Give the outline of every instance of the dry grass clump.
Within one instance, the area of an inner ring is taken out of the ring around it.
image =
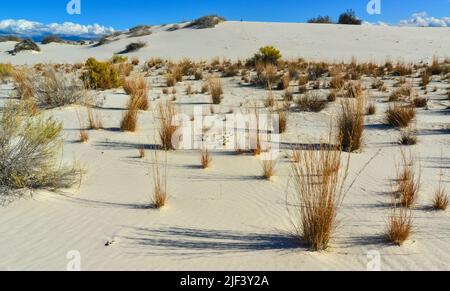
[[[323,110],[326,107],[327,101],[321,99],[317,94],[312,93],[308,93],[304,96],[300,97],[296,100],[296,103],[300,111],[319,112]]]
[[[341,105],[341,110],[340,114],[337,119],[337,126],[338,130],[337,141],[341,147],[343,151],[352,152],[361,149],[363,137],[364,129],[364,116],[365,102],[364,97],[360,96],[355,101],[347,99]]]
[[[168,173],[168,169],[167,152],[165,154],[164,162],[160,162],[158,157],[158,153],[154,152],[152,159],[152,176],[154,185],[153,186],[153,191],[151,197],[151,207],[157,209],[163,208],[166,204],[168,199],[167,182]]]
[[[390,94],[389,99],[390,102],[395,102],[403,99],[407,99],[412,97],[413,95],[413,89],[411,84],[402,84],[401,87],[395,90]]]
[[[24,190],[44,189],[53,190],[70,187],[80,180],[81,170],[74,167],[62,166],[58,158],[63,142],[61,135],[62,131],[62,124],[51,119],[38,116],[32,114],[32,105],[28,102],[8,102],[1,113],[0,122],[0,204],[5,205],[24,195]]]
[[[406,130],[401,132],[399,140],[399,144],[407,146],[413,145],[417,144],[418,140],[417,135],[415,130]]]
[[[227,20],[223,17],[216,15],[207,15],[209,16],[204,16],[200,18],[196,19],[185,26],[189,28],[199,29],[214,28],[214,27],[222,22],[226,21]]]
[[[394,105],[390,105],[386,112],[386,117],[385,115],[386,123],[392,126],[397,127],[403,128],[408,126],[413,119],[415,118],[416,114],[416,110],[414,107],[410,106],[403,106],[397,103],[392,104]]]
[[[93,103],[92,95],[85,90],[83,84],[75,75],[57,72],[52,68],[47,68],[44,72],[42,76],[35,76],[34,84],[35,98],[36,102],[40,107],[49,108],[55,108],[73,104],[90,105]]]
[[[16,93],[17,91],[18,97],[22,100],[30,100],[35,97],[35,88],[33,82],[34,78],[34,74],[32,74],[31,70],[25,69],[16,69],[13,73],[12,75],[15,87]]]
[[[385,91],[384,82],[382,80],[378,79],[374,79],[371,85],[372,89],[376,89],[381,91]]]
[[[395,67],[392,68],[391,73],[394,76],[407,76],[412,74],[413,73],[413,69],[411,65],[409,64],[405,64],[400,62],[398,63],[397,63]]]
[[[138,109],[137,111],[136,105],[131,105],[129,109],[123,115],[120,127],[122,131],[135,132],[137,129]]]
[[[177,83],[182,81],[183,79],[183,67],[180,65],[176,64],[170,66],[166,75],[166,85],[169,87],[174,87]]]
[[[413,99],[413,103],[416,108],[422,108],[427,107],[428,103],[428,99],[423,97],[416,97]]]
[[[362,85],[362,83],[358,81],[350,81],[352,82],[348,82],[344,85],[343,92],[343,97],[350,98],[358,98],[362,96],[364,92]]]
[[[277,112],[279,120],[279,133],[284,133],[287,129],[287,121],[288,117],[286,111],[281,110]]]
[[[309,79],[308,76],[306,76],[302,75],[299,79],[298,84],[300,86],[305,86],[309,83]]]
[[[420,85],[424,87],[425,87],[430,83],[431,79],[431,75],[428,70],[425,70],[421,72],[421,80]]]
[[[200,154],[201,154],[201,165],[203,169],[205,169],[209,168],[212,161],[212,157],[211,157],[207,148],[206,148],[202,150]]]
[[[262,168],[262,177],[267,180],[270,180],[274,175],[275,174],[276,160],[272,159],[266,159],[261,162]]]
[[[398,246],[402,246],[407,239],[411,236],[412,230],[412,217],[411,210],[402,207],[398,207],[394,204],[391,210],[391,214],[389,215],[387,227],[386,232],[387,239],[391,242]]]
[[[92,108],[89,107],[87,110],[88,124],[88,129],[92,129],[96,130],[101,129],[103,128],[103,124],[101,118],[101,117],[98,111],[93,112]]]
[[[438,188],[435,192],[433,200],[433,208],[436,210],[440,210],[444,211],[447,209],[449,202],[449,198],[447,194],[446,195],[446,190],[444,186],[443,185],[443,173],[441,168],[440,175],[440,176]]]
[[[219,78],[215,78],[213,77],[208,80],[209,91],[211,95],[212,99],[212,103],[216,105],[221,103],[222,100],[223,90],[222,84]]]
[[[89,139],[89,137],[88,132],[84,129],[80,129],[79,136],[79,142],[82,143],[87,143]]]
[[[159,131],[159,136],[161,141],[162,147],[165,151],[171,150],[175,150],[175,146],[172,142],[172,138],[174,134],[178,128],[178,126],[174,125],[175,121],[174,118],[176,113],[173,104],[168,102],[158,104]]]
[[[348,171],[348,161],[345,168],[342,168],[341,155],[341,151],[336,151],[326,146],[321,146],[320,149],[312,148],[308,150],[303,150],[299,152],[299,163],[292,163],[291,168],[295,193],[295,203],[297,205],[297,212],[292,221],[294,231],[294,235],[303,241],[313,250],[318,251],[327,249],[332,238],[337,225],[336,217],[339,209],[345,197],[343,189]]]
[[[331,90],[327,97],[327,101],[330,102],[335,102],[337,99],[337,94],[336,90]]]
[[[149,98],[149,93],[150,87],[147,81],[142,76],[138,77],[129,78],[124,81],[123,87],[126,93],[131,96],[131,102],[136,104],[138,110],[144,110],[144,111],[148,110],[150,106],[148,96]]]
[[[345,83],[345,82],[340,71],[336,70],[332,71],[332,77],[330,83],[330,88],[333,89],[340,90],[344,87]]]
[[[375,115],[376,113],[376,107],[375,103],[371,102],[370,102],[366,108],[366,115]]]
[[[397,191],[398,197],[400,201],[400,205],[407,208],[412,208],[416,204],[418,197],[420,189],[421,181],[421,177],[420,173],[416,176],[415,169],[415,161],[411,154],[406,155],[404,151],[401,151],[402,161],[401,165],[398,168],[397,187]]]

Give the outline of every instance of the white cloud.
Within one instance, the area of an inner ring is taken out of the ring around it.
[[[430,27],[449,27],[450,25],[450,17],[437,18],[435,17],[430,16],[425,12],[419,12],[421,13],[416,13],[412,15],[410,19],[405,20],[401,20],[399,24],[401,26],[409,26]]]
[[[40,36],[50,34],[54,34],[64,36],[90,37],[94,37],[113,33],[114,29],[110,27],[101,26],[97,24],[89,25],[83,25],[70,22],[65,22],[61,24],[56,23],[46,24],[25,20],[24,19],[18,20],[9,19],[0,21],[0,33],[7,34],[15,34],[27,36]]]

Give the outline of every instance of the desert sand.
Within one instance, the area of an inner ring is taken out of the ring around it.
[[[327,134],[330,120],[339,107],[338,102],[329,104],[321,113],[295,112],[289,115],[287,132],[282,135],[281,154],[273,181],[260,179],[260,159],[251,155],[238,155],[224,151],[213,151],[212,168],[205,170],[199,169],[199,151],[180,150],[168,153],[170,199],[163,210],[147,209],[152,187],[150,152],[152,145],[157,143],[154,110],[140,112],[137,133],[124,133],[117,130],[129,97],[119,88],[98,93],[105,100],[99,110],[105,130],[89,131],[89,141],[85,144],[77,143],[79,126],[77,112],[85,120],[85,109],[76,105],[49,110],[44,113],[63,122],[65,142],[62,159],[69,162],[75,159],[87,170],[80,185],[57,193],[38,191],[31,197],[18,200],[0,210],[0,270],[65,270],[68,262],[67,253],[72,250],[80,251],[82,270],[366,270],[370,250],[381,253],[381,270],[450,270],[450,213],[431,210],[429,206],[438,183],[440,170],[444,169],[444,185],[450,190],[450,119],[446,95],[448,84],[435,77],[429,86],[437,89],[428,91],[429,110],[418,109],[416,121],[419,143],[409,148],[418,156],[422,171],[422,186],[418,203],[413,213],[414,228],[412,237],[401,247],[390,245],[383,238],[389,211],[390,189],[399,159],[398,130],[383,125],[384,112],[387,107],[386,94],[370,89],[371,78],[363,78],[363,84],[371,91],[378,113],[367,117],[363,151],[351,154],[349,181],[360,175],[347,195],[338,216],[339,226],[330,248],[323,252],[311,252],[289,236],[290,224],[286,204],[286,191],[289,178],[290,143],[317,141]],[[136,38],[147,43],[147,47],[126,56],[139,58],[143,62],[152,57],[176,60],[184,58],[209,61],[214,57],[244,59],[253,55],[260,46],[273,45],[280,49],[285,59],[302,58],[309,60],[347,61],[354,57],[359,61],[383,62],[387,59],[418,63],[431,60],[432,56],[448,57],[450,52],[450,28],[419,28],[226,22],[213,29],[165,31],[168,27],[155,27],[152,35]],[[122,37],[117,41],[97,48],[59,44],[42,45],[40,53],[24,52],[12,57],[6,53],[15,43],[0,43],[0,61],[17,65],[43,63],[79,63],[92,56],[101,59],[109,58],[128,44],[130,39]],[[241,77],[222,78],[224,94],[223,104],[214,106],[216,114],[224,114],[231,109],[240,110],[240,104],[266,98],[267,91],[249,86],[241,86]],[[207,103],[205,110],[209,108],[210,96],[198,93],[188,96],[185,92],[188,83],[198,92],[203,82],[185,80],[178,84],[175,105],[177,110],[190,113],[195,104]],[[154,109],[160,95],[163,100],[164,76],[154,72],[147,79],[151,85],[150,104]],[[0,85],[0,105],[6,102],[14,88],[11,83]],[[142,144],[147,148],[148,157],[139,160],[138,151]],[[385,84],[391,86],[396,80],[387,77]],[[282,91],[275,91],[275,98],[281,98]]]

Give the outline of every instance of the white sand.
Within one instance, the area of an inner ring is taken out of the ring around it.
[[[285,58],[301,58],[332,61],[350,60],[353,56],[361,60],[372,60],[381,62],[387,59],[409,61],[428,60],[434,55],[445,57],[450,55],[450,28],[422,28],[400,27],[323,25],[273,23],[233,22],[226,22],[213,29],[196,30],[184,29],[170,32],[166,31],[170,26],[152,28],[153,35],[135,38],[129,38],[122,36],[120,40],[94,49],[90,46],[76,46],[57,44],[41,45],[42,53],[25,53],[15,57],[8,56],[7,51],[14,47],[14,42],[0,43],[0,62],[11,62],[17,64],[80,62],[92,56],[102,59],[110,58],[112,54],[120,52],[132,41],[141,40],[147,43],[147,47],[136,53],[129,54],[146,60],[152,57],[159,57],[176,60],[185,57],[200,60],[209,60],[215,57],[224,57],[234,59],[246,59],[262,46],[269,45],[274,45],[282,51]]]
[[[429,93],[431,110],[418,109],[419,144],[412,148],[422,166],[423,185],[418,207],[414,212],[414,235],[403,247],[391,246],[382,240],[388,213],[389,191],[399,153],[397,144],[398,132],[381,125],[386,104],[379,93],[374,93],[378,111],[377,115],[368,117],[364,151],[352,155],[350,181],[377,152],[382,151],[363,172],[347,196],[342,210],[339,215],[340,227],[329,251],[315,254],[299,246],[287,235],[290,225],[285,203],[285,193],[289,172],[289,160],[283,156],[278,163],[276,177],[272,182],[259,179],[260,163],[258,158],[218,152],[213,154],[213,167],[208,170],[198,169],[199,154],[191,151],[178,151],[169,153],[169,190],[171,195],[167,208],[160,211],[144,209],[152,189],[151,166],[150,159],[137,159],[140,144],[154,144],[155,128],[153,111],[139,114],[139,131],[133,135],[112,130],[89,131],[90,139],[87,144],[76,143],[78,132],[77,110],[84,116],[83,108],[73,107],[52,110],[47,113],[63,121],[66,140],[63,157],[65,161],[79,160],[88,172],[79,188],[60,193],[37,192],[32,198],[17,201],[0,210],[0,270],[64,270],[68,261],[65,256],[69,250],[79,250],[83,270],[366,270],[368,250],[380,251],[382,270],[450,270],[450,214],[427,209],[437,184],[440,167],[444,168],[446,187],[450,189],[449,170],[450,164],[449,113],[444,95],[448,85],[435,80],[430,86],[439,88],[437,92]],[[450,51],[449,29],[319,26],[228,22],[211,30],[193,31],[159,32],[147,38],[149,45],[138,55],[144,59],[153,56],[180,58],[186,56],[199,59],[208,59],[215,56],[234,58],[248,57],[261,45],[272,44],[280,48],[285,56],[326,59],[369,58],[383,60],[388,56],[410,60],[430,59],[434,55],[444,55]],[[78,62],[89,56],[106,58],[123,47],[130,40],[123,40],[97,49],[60,45],[44,46],[41,54],[22,54],[12,57],[1,53],[0,62],[8,61],[17,64],[45,62]],[[294,113],[289,116],[288,132],[282,135],[283,142],[308,142],[326,134],[330,118],[339,104],[331,104],[322,113]],[[240,78],[224,79],[224,103],[215,110],[226,113],[231,107],[238,111],[241,101],[265,98],[265,91],[239,85]],[[117,128],[128,98],[120,89],[103,93],[106,100],[100,111],[105,128]],[[189,80],[178,85],[177,104],[210,101],[206,95],[186,96],[184,92]],[[151,94],[152,100],[161,94],[163,77],[155,76],[150,78],[153,87]],[[0,104],[4,103],[11,90],[11,85],[0,85]],[[189,112],[193,106],[188,104],[176,108]],[[12,43],[0,44],[1,51],[11,48]],[[105,242],[115,240],[113,245],[105,248]],[[193,82],[194,90],[202,84]]]

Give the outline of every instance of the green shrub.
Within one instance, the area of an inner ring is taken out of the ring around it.
[[[74,167],[66,167],[61,165],[57,158],[60,152],[63,141],[61,137],[62,128],[62,124],[50,118],[45,119],[39,116],[33,116],[31,102],[25,102],[8,102],[2,113],[0,119],[0,204],[4,205],[24,195],[24,190],[42,189],[55,190],[63,188],[68,188],[78,181],[81,175],[81,170]]]
[[[12,65],[8,64],[0,63],[0,80],[2,80],[11,76],[12,76],[13,70],[13,69]]]
[[[82,79],[88,87],[95,89],[99,89],[104,90],[114,88],[118,88],[121,84],[119,78],[119,72],[115,66],[108,62],[100,62],[93,58],[89,58],[86,62],[85,66],[85,70],[82,75]]]
[[[255,64],[259,62],[266,64],[270,63],[271,64],[275,64],[280,60],[282,56],[279,50],[272,46],[267,46],[260,48],[258,54],[257,52],[253,58],[253,63]]]

